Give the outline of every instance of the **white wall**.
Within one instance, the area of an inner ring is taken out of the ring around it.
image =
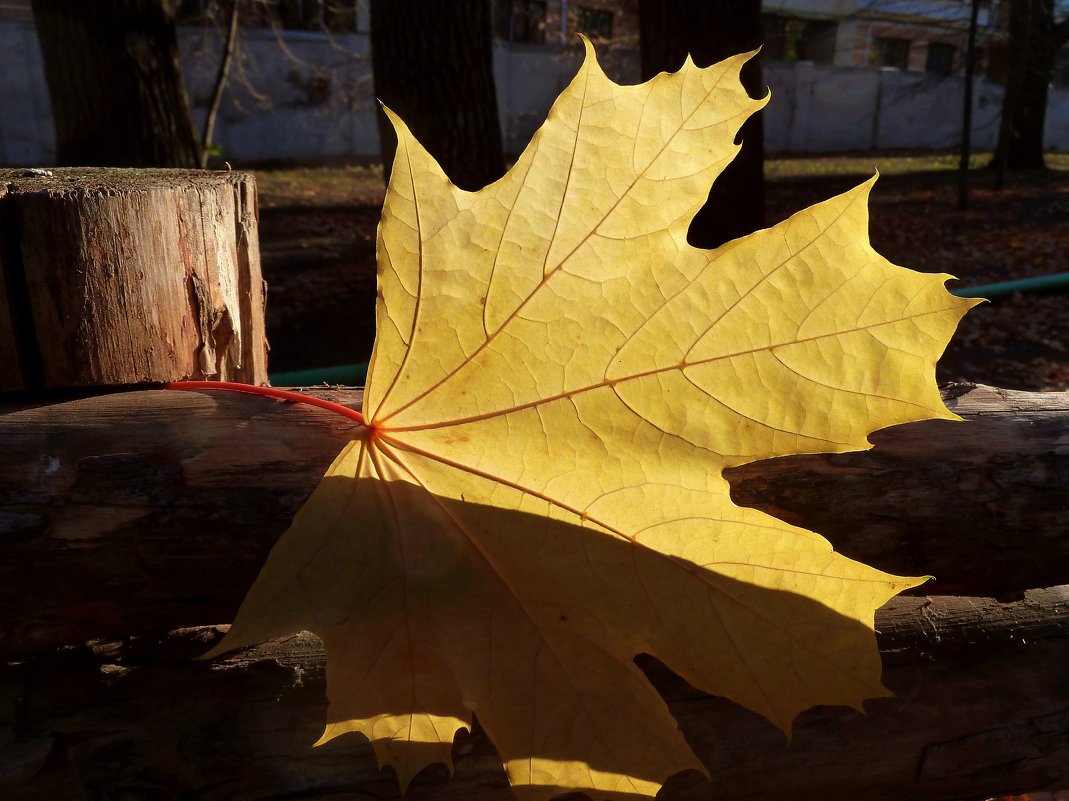
[[[582,61],[583,49],[577,46],[564,49],[548,49],[544,46],[513,44],[497,42],[494,49],[494,70],[500,117],[506,152],[517,154],[524,148],[536,130],[542,125],[553,102],[577,72]],[[618,82],[634,84],[641,81],[637,53],[630,51],[613,50],[598,53],[599,62],[607,75]]]
[[[219,118],[216,137],[225,158],[235,165],[272,160],[377,159],[378,140],[367,34],[328,36],[318,34],[244,30]],[[826,152],[880,148],[951,148],[959,143],[963,79],[889,70],[774,62],[765,64],[765,80],[772,89],[772,100],[765,112],[765,142],[768,152]],[[39,49],[31,24],[0,19],[0,164],[49,164],[54,156],[54,135]],[[519,152],[542,122],[552,102],[580,65],[581,50],[498,43],[494,52],[499,108],[507,152]],[[208,99],[221,48],[219,30],[192,28],[180,30],[180,45],[199,122]],[[974,143],[977,148],[992,148],[996,139],[1003,87],[978,79],[975,89]],[[1052,149],[1069,151],[1069,91],[1054,90],[1047,115],[1047,145]],[[607,72],[619,81],[634,82],[639,78],[636,53],[618,50],[599,55]]]
[[[243,29],[240,34],[240,52],[235,54],[214,137],[225,159],[236,162],[300,159],[352,158],[377,152],[378,138],[368,36],[364,34],[327,35],[298,32],[276,32],[270,29]],[[202,125],[203,111],[210,99],[223,46],[221,30],[214,28],[180,29],[180,49],[198,126]]]
[[[768,152],[824,152],[894,148],[952,148],[960,143],[964,80],[956,76],[936,77],[923,73],[811,64],[807,62],[765,64],[764,77],[773,94],[766,118],[765,143]],[[996,141],[1003,86],[979,79],[974,83],[973,144],[977,149],[992,149]],[[1048,145],[1059,150],[1069,145],[1069,136],[1048,127]],[[1057,116],[1056,103],[1065,103],[1063,92],[1052,100],[1049,118]]]
[[[1062,152],[1069,151],[1069,89],[1052,89],[1045,121],[1045,142],[1050,149]]]
[[[379,152],[375,97],[371,72],[369,35],[361,34],[334,36],[288,32],[284,36],[269,30],[242,31],[241,59],[235,61],[228,93],[221,109],[217,139],[226,155],[242,161],[334,158],[339,157],[377,158]],[[496,42],[493,57],[500,119],[506,151],[520,152],[543,121],[550,106],[577,70],[582,59],[582,47],[557,48]],[[181,50],[195,107],[207,106],[221,46],[221,32],[211,29],[182,31]],[[616,79],[635,83],[639,80],[637,58],[621,58],[617,52],[600,55],[603,68]]]

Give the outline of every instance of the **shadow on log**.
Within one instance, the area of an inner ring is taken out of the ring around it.
[[[312,750],[325,718],[323,658],[317,639],[301,634],[211,664],[189,661],[219,635],[215,625],[229,620],[272,545],[353,429],[349,421],[319,410],[224,393],[133,392],[59,403],[0,408],[0,644],[7,664],[0,679],[0,796],[6,799],[70,798],[341,799],[398,797],[393,775],[377,773],[369,745],[349,736]],[[881,432],[870,453],[784,458],[732,471],[735,498],[826,534],[840,551],[894,572],[937,575],[938,583],[921,587],[942,595],[896,598],[876,616],[887,684],[899,697],[868,702],[867,717],[846,709],[818,707],[799,717],[790,746],[771,724],[727,701],[698,694],[655,663],[643,664],[669,701],[688,739],[715,776],[711,784],[692,774],[674,778],[663,795],[673,799],[956,799],[1069,786],[1069,592],[1030,589],[1069,583],[1069,443],[1069,398],[961,385],[948,391],[948,402],[970,424],[922,423]],[[478,731],[458,741],[455,779],[439,765],[418,776],[409,798],[511,798],[494,751]],[[358,403],[356,392],[316,392],[342,402]]]

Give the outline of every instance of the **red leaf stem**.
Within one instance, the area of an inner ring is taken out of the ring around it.
[[[259,395],[285,401],[309,405],[328,410],[355,421],[363,426],[367,425],[364,417],[360,412],[340,404],[316,397],[270,387],[252,385],[234,382],[218,381],[174,381],[164,385],[164,389],[193,391],[208,390],[231,391]]]

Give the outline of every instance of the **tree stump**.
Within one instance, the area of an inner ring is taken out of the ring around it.
[[[264,323],[265,290],[259,262],[255,181],[250,174],[170,170],[70,168],[49,170],[0,170],[0,392],[149,383],[188,379],[217,379],[262,384],[267,380]]]

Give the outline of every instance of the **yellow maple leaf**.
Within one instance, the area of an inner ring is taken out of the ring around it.
[[[822,537],[731,502],[724,468],[778,455],[864,450],[874,429],[926,418],[954,419],[937,392],[933,367],[960,318],[973,303],[945,292],[946,275],[924,275],[894,266],[871,249],[867,236],[867,183],[765,230],[705,252],[685,243],[689,221],[738,147],[733,143],[740,124],[766,102],[749,99],[737,79],[745,54],[702,70],[691,63],[639,86],[620,87],[604,76],[587,42],[587,60],[515,166],[499,181],[474,194],[455,188],[398,117],[391,114],[399,142],[379,232],[378,332],[364,403],[367,427],[345,448],[274,551],[216,653],[306,628],[323,638],[327,654],[329,721],[321,742],[348,731],[363,733],[405,786],[429,762],[449,762],[452,738],[476,714],[504,760],[510,783],[524,798],[542,799],[574,788],[601,797],[652,797],[668,775],[700,766],[662,700],[632,660],[639,652],[654,656],[701,690],[735,700],[787,730],[797,713],[818,703],[851,705],[885,694],[872,624],[877,607],[922,580],[893,576],[837,555]]]

